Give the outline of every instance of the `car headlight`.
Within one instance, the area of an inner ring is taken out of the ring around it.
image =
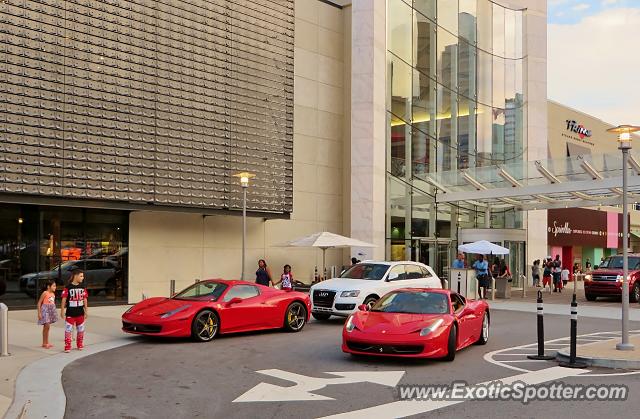
[[[434,331],[440,326],[441,326],[444,321],[442,319],[438,319],[433,322],[427,327],[423,328],[420,332],[420,336],[426,336]]]
[[[347,332],[351,332],[356,328],[353,319],[353,315],[352,315],[348,317],[346,324],[345,329]]]
[[[345,291],[341,292],[340,296],[343,297],[356,297],[359,295],[360,291],[358,290],[347,290],[349,291]]]
[[[164,313],[160,315],[161,316],[159,317],[164,319],[172,316],[190,307],[192,305],[187,304],[170,311]]]
[[[590,274],[586,274],[584,278],[585,281],[591,281],[592,279],[592,275]]]

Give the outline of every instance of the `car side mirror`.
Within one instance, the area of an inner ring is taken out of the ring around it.
[[[233,298],[227,302],[227,306],[231,306],[231,305],[239,303],[243,300],[242,299],[238,297],[235,297]]]
[[[368,305],[362,304],[357,307],[359,311],[368,311],[369,309]]]
[[[387,281],[391,281],[395,280],[399,277],[398,273],[394,272],[390,272],[387,278]]]

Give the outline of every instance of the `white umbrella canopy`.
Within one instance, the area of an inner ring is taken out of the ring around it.
[[[319,232],[308,236],[289,241],[281,245],[281,247],[312,247],[321,248],[323,251],[323,268],[322,273],[324,277],[325,270],[325,253],[327,249],[332,248],[361,247],[376,247],[376,245],[355,239],[328,232]]]
[[[481,240],[476,242],[464,244],[458,246],[458,250],[465,253],[482,254],[504,255],[509,254],[509,249],[503,247],[490,242],[485,240]]]

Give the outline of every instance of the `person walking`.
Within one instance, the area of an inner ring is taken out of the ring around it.
[[[49,333],[51,324],[57,322],[58,318],[56,310],[55,299],[56,284],[54,279],[49,279],[46,283],[46,288],[41,295],[37,305],[38,319],[38,324],[43,326],[42,341],[42,348],[49,349],[53,347],[49,342]]]
[[[458,253],[456,259],[453,263],[452,268],[457,269],[464,269],[465,267],[464,254],[462,253]]]
[[[533,261],[532,268],[532,273],[533,287],[540,287],[540,260],[538,259]]]
[[[592,265],[589,258],[586,259],[585,268],[585,272],[591,272],[592,268]]]
[[[552,266],[551,257],[547,257],[544,262],[543,277],[543,283],[542,285],[544,289],[548,284],[550,292],[551,290],[552,268]]]
[[[269,269],[265,260],[261,258],[258,263],[258,268],[256,272],[256,283],[268,287],[273,284],[271,273]]]
[[[486,293],[489,286],[490,278],[489,280],[488,262],[485,260],[483,255],[478,255],[478,259],[474,262],[473,267],[476,271],[476,277],[478,281],[478,289],[479,299],[486,299]]]
[[[84,273],[81,269],[77,268],[72,270],[70,282],[64,289],[62,294],[61,317],[65,319],[64,352],[69,353],[71,349],[72,336],[74,325],[76,329],[76,342],[78,350],[83,350],[84,346],[85,326],[85,321],[88,316],[88,309],[87,290],[82,284],[84,280]]]
[[[560,290],[566,286],[569,280],[570,272],[569,270],[566,266],[562,269],[561,274],[561,286]]]
[[[554,289],[553,292],[561,292],[562,288],[561,275],[562,267],[562,263],[558,254],[555,258],[552,263],[552,273]]]
[[[280,277],[280,281],[273,286],[280,285],[280,289],[287,291],[293,290],[293,274],[291,271],[291,266],[287,264],[283,266],[283,272]]]

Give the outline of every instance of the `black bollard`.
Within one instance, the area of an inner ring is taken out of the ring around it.
[[[572,298],[571,307],[570,334],[570,355],[568,363],[564,362],[558,364],[563,367],[574,368],[584,368],[588,365],[585,363],[576,361],[577,353],[577,305],[576,294],[574,293]]]
[[[543,303],[542,292],[538,290],[537,301],[537,328],[538,350],[538,355],[528,355],[527,358],[534,360],[552,360],[556,357],[552,356],[545,355],[544,348],[544,331],[543,308]]]

